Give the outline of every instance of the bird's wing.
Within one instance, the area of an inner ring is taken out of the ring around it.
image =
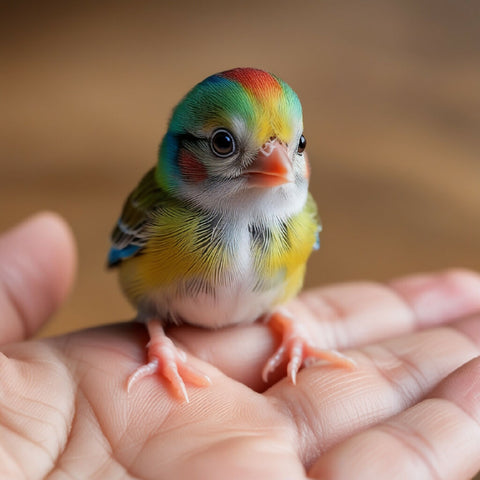
[[[126,201],[121,215],[111,234],[111,240],[112,244],[109,252],[107,264],[109,268],[117,265],[122,261],[135,255],[139,254],[147,242],[148,238],[148,228],[152,221],[153,217],[163,206],[167,204],[170,197],[167,192],[160,188],[154,177],[155,168],[151,168],[142,179],[136,188],[129,196]]]
[[[322,223],[320,218],[318,214],[316,203],[311,194],[312,193],[308,193],[307,201],[304,209],[308,212],[311,217],[312,221],[316,224],[315,236],[315,240],[312,249],[315,251],[320,249],[320,234],[322,230]]]

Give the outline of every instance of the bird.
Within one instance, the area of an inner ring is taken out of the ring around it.
[[[288,84],[275,75],[259,69],[247,67],[231,69],[209,76],[192,88],[175,107],[160,146],[156,165],[148,171],[128,197],[111,235],[107,266],[118,269],[121,289],[137,310],[137,320],[146,324],[150,339],[147,345],[147,362],[135,370],[127,379],[128,392],[142,377],[157,374],[166,379],[179,399],[190,402],[185,383],[204,388],[212,383],[209,377],[189,364],[185,352],[175,345],[165,333],[165,327],[184,324],[213,329],[263,320],[282,337],[281,343],[265,365],[261,375],[266,382],[270,373],[286,361],[288,378],[295,384],[298,371],[309,357],[325,360],[336,366],[351,367],[354,361],[336,351],[319,349],[313,344],[301,322],[283,306],[301,290],[310,252],[318,248],[320,226],[316,204],[308,189],[310,170],[303,127],[302,107],[298,96]]]

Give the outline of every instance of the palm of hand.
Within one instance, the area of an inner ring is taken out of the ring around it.
[[[27,237],[24,229],[43,228],[50,221],[51,248],[42,248],[42,255],[57,259],[57,263],[39,259],[37,250],[25,243],[23,249],[42,273],[41,289],[32,269],[19,284],[33,293],[27,298],[10,288],[0,302],[0,308],[9,326],[4,331],[1,363],[0,472],[7,478],[92,478],[237,479],[382,478],[414,478],[468,478],[480,468],[480,361],[471,359],[479,355],[479,340],[480,280],[473,274],[464,273],[406,278],[386,287],[373,284],[350,284],[310,291],[289,306],[293,313],[307,323],[318,346],[347,349],[360,366],[353,372],[316,364],[300,372],[297,387],[278,377],[266,386],[260,381],[261,367],[275,348],[268,329],[261,324],[211,332],[182,327],[169,332],[192,356],[193,363],[211,376],[214,385],[203,389],[190,388],[191,404],[177,402],[158,377],[145,378],[127,395],[124,385],[128,374],[144,360],[145,333],[140,325],[128,324],[104,327],[51,339],[7,344],[7,340],[20,337],[19,329],[22,321],[27,331],[34,329],[62,299],[66,289],[58,279],[71,277],[72,255],[65,231],[53,218],[40,218],[0,240],[7,259],[16,259],[9,249],[18,248],[20,238]]]

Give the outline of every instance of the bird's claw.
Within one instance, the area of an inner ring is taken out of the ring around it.
[[[280,312],[275,312],[269,320],[270,325],[277,330],[280,330],[282,335],[282,342],[275,352],[268,360],[262,372],[262,378],[266,383],[269,375],[279,366],[287,360],[287,376],[295,385],[298,372],[303,365],[307,366],[312,364],[319,360],[328,362],[334,366],[350,369],[355,368],[356,364],[354,360],[335,350],[330,350],[320,349],[314,346],[308,338],[306,330],[299,324],[288,314]]]
[[[147,344],[149,362],[139,367],[128,377],[127,384],[127,392],[129,392],[134,384],[144,377],[152,375],[158,372],[169,381],[176,397],[189,404],[189,398],[185,385],[185,381],[195,386],[202,387],[211,385],[211,381],[208,376],[194,367],[188,364],[187,356],[184,351],[176,347],[174,343],[163,333],[163,328],[159,325],[153,325],[149,321],[148,328],[152,340]]]

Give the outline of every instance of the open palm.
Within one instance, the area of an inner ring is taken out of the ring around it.
[[[267,327],[259,324],[212,331],[183,327],[170,330],[170,336],[190,354],[192,363],[210,376],[213,386],[198,389],[189,386],[190,404],[177,402],[159,376],[143,379],[127,395],[125,379],[145,358],[146,333],[142,326],[131,323],[97,328],[48,339],[23,341],[47,319],[66,295],[73,274],[74,256],[71,235],[56,216],[41,214],[0,238],[0,339],[2,355],[0,361],[0,477],[11,479],[69,478],[90,479],[233,479],[292,480],[310,478],[335,479],[409,478],[422,479],[468,479],[480,469],[480,276],[459,271],[435,275],[419,275],[398,280],[386,286],[370,283],[351,283],[308,291],[288,306],[298,319],[306,323],[318,347],[339,348],[357,361],[359,367],[351,372],[318,363],[300,371],[296,387],[278,374],[267,386],[261,380],[261,368],[276,346]]]

